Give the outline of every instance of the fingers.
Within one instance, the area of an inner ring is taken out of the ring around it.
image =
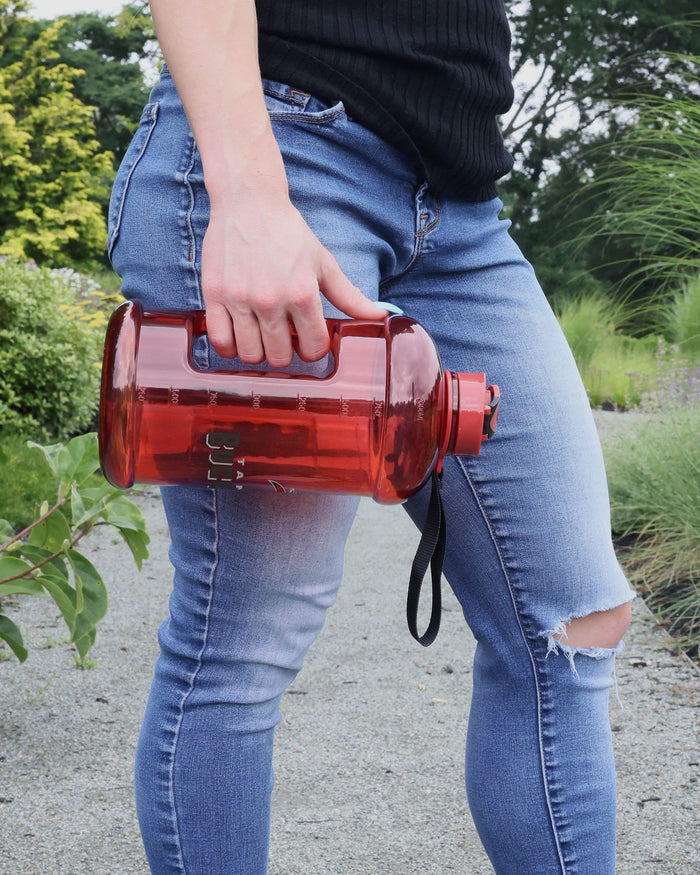
[[[379,320],[387,314],[371,302],[345,276],[334,258],[322,245],[296,210],[290,206],[278,213],[275,236],[270,229],[270,213],[264,214],[264,221],[240,226],[237,216],[212,214],[202,253],[203,292],[207,314],[207,330],[214,349],[225,358],[237,355],[244,363],[255,364],[266,361],[273,367],[281,368],[289,365],[295,352],[292,332],[296,332],[296,350],[304,361],[320,360],[328,351],[330,343],[327,325],[323,313],[321,293],[342,312],[353,318]]]
[[[207,334],[215,350],[222,356],[232,358],[236,356],[237,350],[232,322],[227,309],[223,305],[213,302],[206,307],[206,315]]]
[[[351,318],[373,320],[381,320],[387,315],[387,311],[379,307],[362,293],[345,275],[340,268],[336,260],[328,250],[323,249],[319,281],[319,286],[328,300],[336,307]]]

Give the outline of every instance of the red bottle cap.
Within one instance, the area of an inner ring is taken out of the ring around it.
[[[445,371],[446,398],[445,404],[449,418],[438,460],[439,471],[445,454],[478,456],[482,442],[492,436],[495,430],[500,400],[499,388],[495,385],[485,386],[485,374],[474,374]]]

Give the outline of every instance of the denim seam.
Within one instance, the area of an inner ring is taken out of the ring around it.
[[[439,198],[437,196],[434,198],[435,208],[435,217],[429,225],[419,228],[421,229],[415,233],[417,237],[426,237],[430,232],[436,228],[440,221],[441,215],[441,207]],[[424,213],[425,217],[429,217],[429,213]]]
[[[410,272],[422,252],[424,236],[416,234],[414,237],[414,247],[409,260],[405,267],[399,272],[380,281],[378,285],[379,297],[382,297],[383,292],[391,288],[391,286],[399,281]]]
[[[542,694],[543,680],[540,675],[535,655],[524,629],[520,604],[503,556],[498,538],[488,514],[474,483],[460,456],[455,458],[474,497],[489,532],[493,544],[498,556],[501,569],[507,584],[517,623],[531,663],[537,696],[537,713],[539,748],[543,785],[554,843],[562,874],[566,875],[567,870],[550,792],[549,768],[544,747],[543,703]]]
[[[186,871],[180,837],[180,832],[174,790],[174,772],[177,750],[186,704],[195,687],[196,681],[203,664],[203,656],[208,644],[211,608],[214,588],[214,579],[219,563],[219,537],[218,512],[216,496],[216,491],[211,489],[215,536],[213,545],[214,553],[214,559],[207,584],[208,593],[205,610],[205,622],[202,637],[202,643],[196,659],[196,664],[189,681],[189,687],[181,700],[179,712],[174,732],[174,738],[171,748],[169,772],[169,797],[175,829],[174,833],[182,874],[186,875]]]
[[[296,106],[303,106],[308,100],[309,94],[300,90],[290,88],[289,92],[282,92],[274,89],[268,86],[263,88],[263,93]]]
[[[320,116],[314,116],[310,114],[302,112],[278,112],[272,111],[269,113],[271,120],[294,120],[308,124],[321,126],[334,121],[346,114],[345,107],[341,104],[340,107],[334,111],[326,111]]]
[[[189,139],[189,154],[183,174],[183,181],[187,198],[187,204],[185,210],[185,229],[189,246],[187,262],[187,268],[190,272],[194,282],[194,286],[198,299],[199,308],[204,310],[204,302],[201,278],[201,271],[197,269],[198,248],[196,235],[193,228],[192,218],[196,202],[193,186],[190,177],[194,169],[197,160],[198,150],[196,143],[191,133]],[[195,357],[199,366],[205,368],[210,367],[210,346],[207,344],[196,350]]]
[[[159,112],[159,102],[154,102],[145,107],[141,117],[143,121],[148,120],[148,127],[145,134],[143,142],[131,165],[125,178],[117,213],[115,219],[113,228],[109,237],[107,245],[108,253],[112,252],[114,248],[119,234],[126,197],[132,177],[149,143],[157,121]]]
[[[378,289],[381,298],[383,292],[391,288],[391,286],[406,276],[414,266],[422,253],[424,241],[430,231],[436,227],[440,219],[440,207],[439,202],[436,197],[435,201],[436,207],[436,215],[434,220],[425,228],[421,227],[413,232],[414,239],[412,252],[407,264],[398,272],[382,280],[378,285]],[[426,188],[425,182],[415,194],[414,199],[413,210],[420,209],[418,199],[421,191]],[[418,217],[421,221],[424,216],[429,217],[429,213],[419,213]]]
[[[189,154],[183,176],[183,181],[187,196],[187,205],[185,211],[185,226],[189,248],[187,261],[193,270],[196,288],[202,302],[201,280],[196,269],[197,251],[197,245],[192,222],[192,216],[195,204],[195,198],[190,176],[194,168],[197,151],[195,140],[190,134],[189,141]]]

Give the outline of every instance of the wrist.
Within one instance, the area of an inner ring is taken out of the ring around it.
[[[222,201],[231,202],[232,198],[238,199],[250,197],[263,198],[288,198],[288,187],[284,163],[266,115],[264,125],[255,130],[248,126],[243,128],[246,132],[245,138],[241,140],[240,133],[231,137],[222,137],[216,145],[206,149],[200,147],[205,183],[212,207],[216,208]]]

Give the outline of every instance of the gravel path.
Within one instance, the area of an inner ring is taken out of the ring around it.
[[[271,875],[403,875],[458,872],[473,875],[492,872],[470,822],[463,791],[463,743],[470,691],[473,644],[455,600],[447,591],[443,627],[436,643],[426,651],[411,640],[404,623],[405,581],[418,536],[400,508],[382,508],[367,500],[363,504],[347,547],[347,577],[323,633],[286,698],[277,738]],[[49,600],[25,599],[17,613],[32,651],[26,664],[0,661],[0,874],[5,875],[120,875],[147,873],[132,803],[131,772],[135,743],[156,649],[155,631],[167,608],[170,572],[166,556],[167,538],[160,502],[154,492],[139,496],[152,539],[151,557],[140,574],[130,565],[124,548],[106,533],[92,535],[88,551],[108,583],[111,604],[90,657],[96,665],[88,670],[76,670]],[[619,705],[613,696],[611,712],[619,771],[619,875],[698,875],[700,867],[697,839],[700,816],[699,672],[673,646],[638,600],[626,649],[618,661]]]

